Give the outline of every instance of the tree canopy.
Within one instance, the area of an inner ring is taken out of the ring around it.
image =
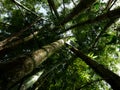
[[[1,0],[0,5],[0,74],[0,90],[119,90],[120,88],[120,26],[120,0]]]

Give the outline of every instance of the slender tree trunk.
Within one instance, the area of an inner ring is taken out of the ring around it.
[[[0,46],[0,55],[1,57],[4,56],[5,54],[8,53],[9,51],[16,49],[17,46],[20,44],[24,43],[24,42],[27,42],[34,38],[34,36],[37,36],[40,32],[42,32],[42,30],[44,30],[46,27],[49,27],[49,25],[45,25],[45,26],[43,26],[39,31],[35,31],[35,32],[33,32],[33,33],[26,37],[22,39],[18,39],[18,40],[16,40],[16,41],[12,42],[14,40],[14,37],[16,37],[17,38],[17,36],[15,35],[16,36],[10,37],[11,38],[11,40],[8,38],[8,41],[6,41],[6,44],[4,44],[3,46]],[[0,43],[2,45],[2,40]],[[21,33],[20,35],[23,34]],[[11,44],[10,42],[12,42]],[[7,39],[4,39],[7,40]],[[11,40],[13,40],[11,41]],[[20,33],[20,32],[19,32]],[[18,35],[18,34],[17,34]],[[13,38],[13,39],[12,38]],[[3,40],[4,41],[4,40]],[[10,41],[9,41],[10,40]],[[7,45],[6,45],[7,44]]]
[[[89,57],[85,55],[79,50],[73,47],[70,47],[70,50],[73,52],[80,58],[84,61],[86,61],[84,62],[88,65],[98,74],[108,83],[109,83],[114,90],[119,90],[120,88],[120,77],[108,69],[106,68],[101,64],[100,64],[93,60]]]
[[[87,2],[86,4],[86,0],[82,0],[73,10],[73,11],[66,16],[66,17],[58,24],[63,25],[71,20],[81,12],[87,9],[88,7],[89,9],[89,5],[90,6],[97,0],[91,0],[87,1],[88,3]],[[0,42],[0,51],[4,49],[4,47],[8,47],[4,45],[6,45],[14,40],[18,38],[18,36],[19,36],[24,32],[30,28],[32,27],[30,26],[33,26],[37,21],[41,19],[42,20],[39,16],[34,22],[29,25],[29,26],[17,33],[16,33],[10,37]],[[54,2],[50,0],[48,0],[48,2],[53,9],[55,13],[57,16],[58,18],[59,16],[57,10],[56,10]],[[31,11],[30,10],[15,0],[10,0],[12,1],[19,6],[27,10],[27,11]],[[58,29],[58,26],[54,28],[54,30]],[[79,8],[81,9],[78,9]]]
[[[2,80],[0,80],[0,90],[6,90],[2,88],[6,88],[8,89],[12,85],[21,79],[25,76],[32,72],[34,68],[38,67],[42,62],[43,62],[51,55],[57,50],[64,45],[64,41],[65,42],[67,38],[64,38],[45,46],[41,49],[37,50],[31,54],[30,55],[21,57],[10,62],[4,63],[0,63],[0,71],[1,75],[2,79],[1,77]]]
[[[37,16],[39,16],[37,14],[25,6],[23,5],[19,2],[15,0],[11,0],[11,1],[20,7],[33,14]]]
[[[16,50],[15,49],[17,46],[18,45],[22,43],[27,42],[34,38],[34,36],[38,34],[40,32],[37,31],[35,32],[27,37],[26,37],[22,39],[20,39],[16,41],[4,46],[5,47],[0,48],[0,53],[1,57],[7,53],[12,50]]]
[[[19,36],[23,34],[23,33],[29,29],[37,22],[39,22],[37,21],[41,19],[40,18],[39,16],[36,20],[26,27],[19,32],[15,33],[11,36],[1,41],[0,42],[0,51],[4,49],[4,47],[14,40],[19,39]]]
[[[102,21],[103,20],[116,19],[120,17],[120,8],[117,8],[117,9],[110,11],[108,11],[108,12],[98,16],[93,19],[89,19],[86,21],[79,23],[76,24],[71,26],[63,31],[59,32],[60,33],[58,34],[63,33],[71,29],[82,26],[87,24],[91,24]]]
[[[79,5],[76,5],[76,6],[63,20],[58,24],[63,25],[71,20],[76,16],[77,16],[83,11],[84,11],[90,7],[96,0],[79,0],[81,1],[77,4]]]
[[[57,18],[58,19],[59,19],[59,15],[57,11],[57,9],[55,5],[54,0],[47,0],[49,4],[50,8],[52,8]]]
[[[116,20],[114,19],[115,20],[110,20],[106,25],[102,31],[97,35],[90,48],[91,49],[95,47],[96,47],[97,44],[100,38],[107,30]]]

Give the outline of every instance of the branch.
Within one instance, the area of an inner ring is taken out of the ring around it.
[[[35,83],[32,89],[35,90],[36,87],[35,86],[37,85],[38,81],[40,84],[37,86],[37,88],[40,88],[44,82],[45,78],[48,76],[49,73],[53,72],[54,70],[61,65],[66,63],[65,62],[62,62],[55,65],[54,67],[51,68],[50,70],[47,71],[40,77],[39,80]],[[42,82],[41,82],[41,79],[42,79]],[[35,87],[35,88],[34,87]],[[34,89],[33,88],[34,88]]]
[[[58,24],[63,25],[71,20],[75,17],[79,15],[82,11],[84,11],[90,7],[96,0],[81,0],[75,8],[74,8],[63,20]]]
[[[110,11],[109,11],[106,13],[98,16],[93,19],[88,19],[88,20],[81,23],[78,23],[69,27],[63,31],[59,32],[58,34],[64,33],[65,32],[71,29],[82,26],[87,24],[91,24],[102,21],[102,20],[111,19],[116,19],[120,17],[120,8],[117,8],[117,9]]]
[[[18,32],[7,38],[0,42],[0,51],[3,50],[3,49],[5,46],[6,45],[13,41],[14,40],[18,39],[21,34],[23,34],[23,32],[27,31],[29,29],[37,22],[38,22],[39,19],[40,21],[40,17],[38,17],[35,21],[23,29],[19,31],[21,32]]]
[[[73,3],[76,7],[76,2],[75,4],[74,0],[72,0]]]
[[[0,49],[0,54],[1,56],[16,48],[17,46],[17,45],[21,44],[25,42],[27,42],[34,38],[34,36],[36,36],[43,30],[48,26],[46,25],[44,26],[38,31],[33,32],[33,33],[26,37],[22,39],[19,39],[11,43],[5,45],[1,48]]]
[[[59,15],[56,8],[55,4],[53,0],[47,0],[49,4],[49,7],[52,8],[57,18],[58,19],[59,19]]]
[[[110,8],[114,5],[117,0],[109,0],[106,6],[105,10],[110,10]]]
[[[63,0],[63,7],[64,17],[66,12],[65,4],[65,0]]]
[[[92,81],[88,82],[84,85],[78,88],[77,89],[77,90],[81,90],[83,88],[92,84],[103,80],[104,79],[99,79]]]
[[[109,11],[111,9],[116,2],[118,0],[114,0],[113,3],[109,8]]]
[[[90,48],[91,49],[95,47],[96,47],[97,43],[102,35],[106,32],[109,27],[115,22],[115,18],[114,20],[109,20],[111,21],[107,23],[107,24],[102,31],[98,34]]]
[[[11,0],[11,1],[20,7],[26,10],[27,11],[28,11],[36,16],[39,16],[34,12],[30,10],[30,9],[23,5],[19,2],[15,0]]]
[[[0,63],[0,70],[1,74],[5,77],[2,79],[1,77],[0,81],[1,79],[0,84],[0,89],[3,90],[4,90],[4,88],[8,89],[9,88],[15,83],[20,80],[24,77],[32,72],[33,70],[34,69],[40,65],[42,63],[57,50],[63,46],[68,38],[64,38],[62,39],[61,39],[57,41],[42,47],[42,48],[33,52],[29,55],[27,56],[25,55],[24,57],[18,58],[13,61],[13,60],[9,62],[4,63]]]
[[[94,60],[89,57],[79,50],[78,49],[71,46],[67,44],[66,46],[68,46],[71,51],[78,57],[80,58],[88,65],[99,75],[108,83],[109,83],[114,90],[116,90],[120,89],[120,78],[117,74],[113,73],[113,72],[102,65],[103,64],[98,63]]]

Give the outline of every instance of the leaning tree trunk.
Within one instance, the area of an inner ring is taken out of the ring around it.
[[[83,54],[82,52],[75,48],[70,46],[70,50],[76,54],[76,55],[84,61],[86,61],[84,62],[88,65],[98,74],[108,83],[109,83],[114,90],[119,90],[120,88],[120,77],[108,69],[103,66],[102,64],[98,64],[97,62],[93,60],[89,57]]]
[[[1,75],[0,75],[2,78],[0,80],[0,90],[6,90],[5,88],[7,88],[7,89],[8,90],[8,87],[9,88],[15,83],[21,79],[25,76],[32,72],[34,68],[38,67],[43,61],[44,61],[57,50],[64,45],[64,43],[66,40],[66,38],[64,38],[45,46],[38,50],[37,50],[31,54],[26,56],[26,55],[17,59],[14,60],[10,62],[4,63],[0,63],[0,71]]]
[[[86,21],[75,24],[65,29],[64,31],[60,32],[59,31],[59,35],[61,33],[63,33],[74,28],[82,26],[89,24],[91,24],[105,20],[109,20],[114,19],[114,20],[120,18],[120,6],[119,8],[109,11],[96,17],[95,18],[86,20]]]
[[[66,17],[62,19],[64,20],[61,20],[59,24],[62,25],[63,25],[75,18],[77,16],[83,11],[88,10],[86,9],[91,8],[89,7],[97,1],[98,0],[80,0],[80,1],[75,7],[74,9],[73,7],[73,9],[69,14],[65,16]]]

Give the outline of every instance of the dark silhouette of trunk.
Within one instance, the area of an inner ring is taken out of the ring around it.
[[[77,16],[83,11],[84,11],[90,7],[96,0],[79,0],[81,1],[77,4],[79,5],[76,5],[74,9],[66,16],[65,17],[59,24],[62,25],[66,24],[68,22],[73,19],[73,18]]]
[[[63,33],[71,29],[82,26],[87,24],[91,24],[102,21],[103,20],[105,20],[116,19],[120,17],[120,8],[117,8],[117,9],[110,11],[108,11],[108,12],[98,16],[93,19],[89,19],[86,21],[79,23],[76,24],[71,26],[63,31],[59,32],[60,33],[58,34]]]
[[[70,46],[70,50],[73,52],[80,58],[84,61],[86,61],[84,62],[88,65],[99,75],[108,83],[109,83],[114,90],[119,90],[120,88],[120,77],[108,69],[106,68],[101,64],[100,64],[93,60],[89,57],[82,53],[81,51],[67,44],[68,48]]]
[[[26,27],[24,29],[20,30],[20,32],[15,33],[9,37],[1,41],[0,42],[0,51],[4,49],[5,46],[6,48],[6,44],[7,45],[11,42],[20,38],[18,37],[21,36],[24,32],[28,30],[37,22],[39,22],[37,21],[41,19],[40,18],[39,16],[36,20]]]
[[[69,13],[60,23],[59,21],[59,25],[63,25],[71,20],[81,12],[87,9],[88,7],[89,9],[89,5],[90,6],[97,0],[88,0],[90,1],[86,0],[84,0],[80,1],[80,3],[70,12],[72,13]],[[37,21],[41,19],[42,21],[43,19],[39,17],[37,17],[37,19],[32,23],[28,26],[19,32],[12,35],[11,37],[7,38],[4,40],[0,42],[0,52],[4,47],[4,46],[12,41],[17,39],[17,37],[18,39],[20,35],[27,30],[33,26]],[[48,0],[48,2],[50,6],[50,8],[51,6],[54,11],[57,17],[59,17],[59,16],[54,3],[52,0]],[[15,0],[10,0],[13,2],[17,5],[34,14],[35,13],[30,11],[32,10],[30,10],[26,7],[21,4],[17,1]],[[54,28],[55,31],[57,27],[58,30],[58,26]]]
[[[59,15],[57,11],[57,9],[55,5],[54,0],[47,0],[49,4],[50,8],[52,8],[57,18],[58,19],[59,19]]]
[[[20,39],[18,39],[16,41],[12,42],[14,40],[18,37],[18,35],[22,35],[21,31],[20,32],[18,32],[18,34],[15,35],[13,35],[13,37],[12,36],[0,42],[1,43],[1,46],[0,46],[0,55],[1,57],[4,56],[6,53],[9,53],[11,50],[15,50],[18,45],[24,43],[24,42],[29,42],[31,40],[36,37],[35,36],[37,36],[39,33],[42,32],[43,30],[46,29],[46,27],[49,27],[49,25],[46,24],[46,25],[43,26],[39,31],[36,31],[31,34],[30,35],[22,39],[20,38]],[[6,43],[3,42],[6,41]],[[7,42],[6,40],[8,40]],[[16,37],[14,38],[14,37]],[[6,45],[6,44],[8,44]],[[11,42],[11,43],[10,42]],[[2,45],[3,45],[3,46]]]
[[[8,89],[9,88],[15,83],[20,80],[25,76],[29,74],[33,71],[33,69],[37,67],[43,62],[51,55],[57,50],[64,45],[64,41],[65,42],[67,38],[64,38],[45,46],[40,49],[35,51],[29,55],[25,55],[18,58],[14,60],[12,60],[9,62],[4,63],[0,63],[0,71],[1,75],[0,76],[1,76],[0,83],[0,90],[5,90],[6,87]]]

